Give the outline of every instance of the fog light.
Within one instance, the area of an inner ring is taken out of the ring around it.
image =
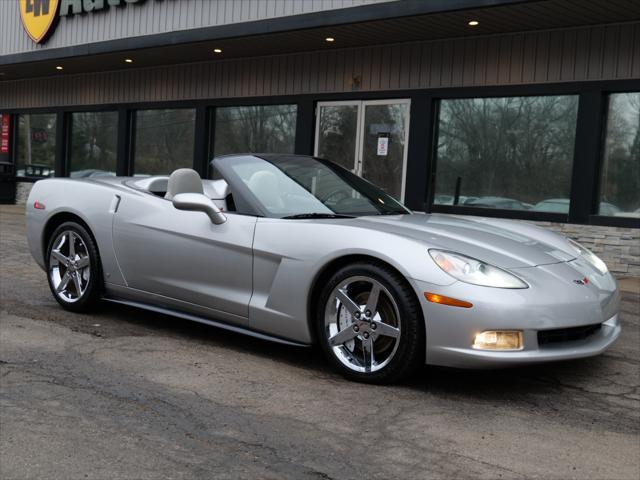
[[[522,348],[522,331],[485,331],[476,335],[472,348],[486,350],[518,350]]]

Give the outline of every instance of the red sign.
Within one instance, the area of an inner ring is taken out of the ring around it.
[[[10,138],[9,134],[10,116],[7,114],[0,114],[0,154],[9,154],[9,138]]]

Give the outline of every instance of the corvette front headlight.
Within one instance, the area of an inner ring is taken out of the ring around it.
[[[497,267],[488,264],[479,260],[456,253],[447,251],[431,249],[429,251],[430,255],[438,267],[451,276],[460,281],[476,285],[498,288],[517,289],[523,289],[528,288],[528,285],[516,276]]]
[[[568,239],[569,244],[575,249],[580,257],[581,257],[603,275],[607,273],[608,269],[606,265],[602,260],[589,250],[574,240]]]

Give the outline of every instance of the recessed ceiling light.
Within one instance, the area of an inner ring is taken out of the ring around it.
[[[218,54],[222,53],[222,49],[218,48],[214,48],[214,53]]]
[[[327,37],[326,36],[325,41],[330,43],[335,41],[335,38],[333,37]]]
[[[57,70],[63,70],[63,67],[59,65],[55,67]]]
[[[124,61],[127,63],[133,63],[133,59],[129,58],[126,58]]]
[[[476,20],[472,20],[468,22],[468,25],[471,26],[478,26],[479,24],[480,23]]]

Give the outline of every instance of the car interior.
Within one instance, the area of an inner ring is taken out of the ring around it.
[[[198,193],[203,194],[212,200],[221,211],[231,212],[235,211],[235,206],[229,186],[226,181],[222,179],[216,180],[203,180],[195,170],[187,168],[176,169],[170,176],[158,176],[146,177],[128,182],[129,185],[135,188],[168,200],[172,200],[175,195],[182,193]]]

